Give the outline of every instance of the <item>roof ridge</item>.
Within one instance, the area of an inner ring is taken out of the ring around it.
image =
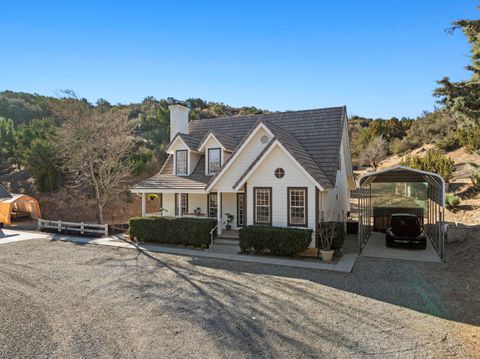
[[[203,121],[222,120],[228,119],[245,118],[252,118],[264,116],[269,115],[281,114],[302,113],[308,112],[328,110],[344,108],[347,106],[343,105],[341,106],[336,106],[321,108],[315,108],[303,110],[296,110],[278,111],[268,112],[260,114],[242,115],[225,116],[215,117],[203,119],[195,119],[189,122],[189,125],[195,122]]]

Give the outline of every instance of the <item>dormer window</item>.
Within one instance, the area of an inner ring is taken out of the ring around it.
[[[208,149],[208,174],[213,174],[217,173],[221,166],[221,149],[219,148],[212,148]]]
[[[176,174],[179,175],[187,175],[187,150],[177,150],[175,155],[176,159]]]

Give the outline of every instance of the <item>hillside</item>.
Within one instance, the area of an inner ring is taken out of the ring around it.
[[[52,113],[51,103],[70,101],[72,97],[57,98],[33,94],[5,91],[0,93],[0,182],[14,192],[24,192],[39,198],[45,217],[54,219],[92,221],[96,220],[95,202],[92,190],[69,185],[55,152],[55,137],[64,120]],[[415,119],[404,118],[376,119],[352,116],[349,125],[353,160],[355,165],[362,165],[365,170],[373,171],[369,166],[371,158],[362,158],[376,140],[381,147],[378,152],[384,152],[377,157],[379,169],[399,164],[406,155],[424,155],[429,149],[444,151],[448,157],[454,160],[454,173],[448,191],[462,197],[461,205],[454,211],[447,211],[446,220],[472,224],[480,223],[480,200],[478,192],[474,190],[470,178],[476,165],[480,166],[480,156],[461,143],[461,132],[456,131],[456,117],[443,109],[433,113],[427,113]],[[181,102],[191,108],[190,119],[197,119],[263,113],[267,111],[248,106],[237,108],[225,104],[195,99],[181,101],[171,98],[157,100],[152,97],[147,97],[140,103],[113,105],[102,99],[91,105],[84,99],[77,99],[89,108],[101,113],[113,109],[122,109],[135,129],[134,133],[136,144],[131,158],[135,163],[135,171],[122,185],[123,191],[106,203],[104,219],[108,222],[124,222],[141,211],[139,198],[128,191],[129,186],[157,172],[165,158],[164,149],[169,140],[169,120],[168,105]],[[396,198],[398,203],[410,199]]]
[[[457,195],[461,198],[461,204],[453,210],[446,210],[445,215],[446,222],[456,222],[466,224],[480,224],[480,194],[473,186],[470,177],[475,171],[476,166],[480,166],[480,155],[468,151],[463,147],[460,148],[452,151],[446,152],[446,155],[453,160],[455,169],[452,181],[447,186],[447,192]],[[379,169],[392,167],[400,164],[405,155],[391,155],[380,163]],[[427,150],[437,148],[432,144],[422,146],[411,151],[407,154],[423,156]],[[396,205],[404,205],[408,206],[410,202],[410,198],[404,198],[397,201]],[[367,172],[372,171],[371,168],[356,172],[358,177]]]

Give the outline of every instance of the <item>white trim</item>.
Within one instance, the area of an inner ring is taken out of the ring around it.
[[[257,162],[237,186],[232,189],[237,190],[250,178],[253,173],[260,165],[265,159],[267,155],[273,151],[274,147],[277,146],[284,151],[287,155],[307,177],[312,183],[322,191],[325,191],[325,188],[318,183],[304,168],[285,148],[278,140],[275,140],[273,144],[270,147]]]
[[[351,156],[351,152],[349,135],[348,126],[348,116],[345,111],[344,117],[345,115],[344,122],[344,126],[342,134],[342,140],[340,145],[342,148],[342,143],[344,143],[343,150],[344,154],[345,164],[348,181],[352,187],[349,189],[356,189],[356,183],[354,177],[353,170],[353,166]]]
[[[192,150],[178,134],[177,136],[173,142],[171,142],[165,152],[171,154],[175,154],[169,149],[174,146],[177,141],[180,140],[186,148],[188,150]]]
[[[212,176],[216,174],[214,173],[210,173],[209,170],[209,154],[210,150],[219,150],[220,152],[220,164],[219,171],[223,163],[223,157],[224,159],[223,153],[224,151],[222,146],[222,148],[216,147],[209,147],[208,149],[207,147],[205,158],[206,163],[205,164],[205,174],[208,176]]]
[[[169,189],[161,188],[133,188],[130,190],[132,194],[133,193],[141,194],[143,193],[147,194],[154,193],[179,193],[180,190],[182,193],[201,194],[206,194],[210,193],[202,189],[198,189],[178,188],[167,188]]]
[[[199,146],[198,151],[200,152],[204,152],[204,147],[205,145],[212,136],[219,145],[222,149],[223,151],[227,151],[226,149],[213,133],[209,133],[209,135],[203,140]]]
[[[269,136],[274,137],[273,133],[262,123],[259,123],[259,124],[255,129],[243,143],[241,147],[237,150],[236,151],[228,161],[227,165],[217,173],[217,177],[210,183],[206,189],[208,191],[210,191],[214,185],[215,185],[225,172],[232,164],[239,155],[243,150],[249,143],[253,136],[254,137],[260,129],[261,128],[265,130]],[[265,146],[267,145],[266,143]]]

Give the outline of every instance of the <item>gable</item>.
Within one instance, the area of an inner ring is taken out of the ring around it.
[[[262,143],[261,138],[266,135],[271,141],[272,137],[263,126],[259,126],[255,133],[243,144],[243,149],[236,154],[231,160],[228,165],[229,167],[222,173],[217,182],[213,184],[211,191],[222,191],[231,192],[234,184],[247,169],[250,165],[268,144],[270,142]]]

